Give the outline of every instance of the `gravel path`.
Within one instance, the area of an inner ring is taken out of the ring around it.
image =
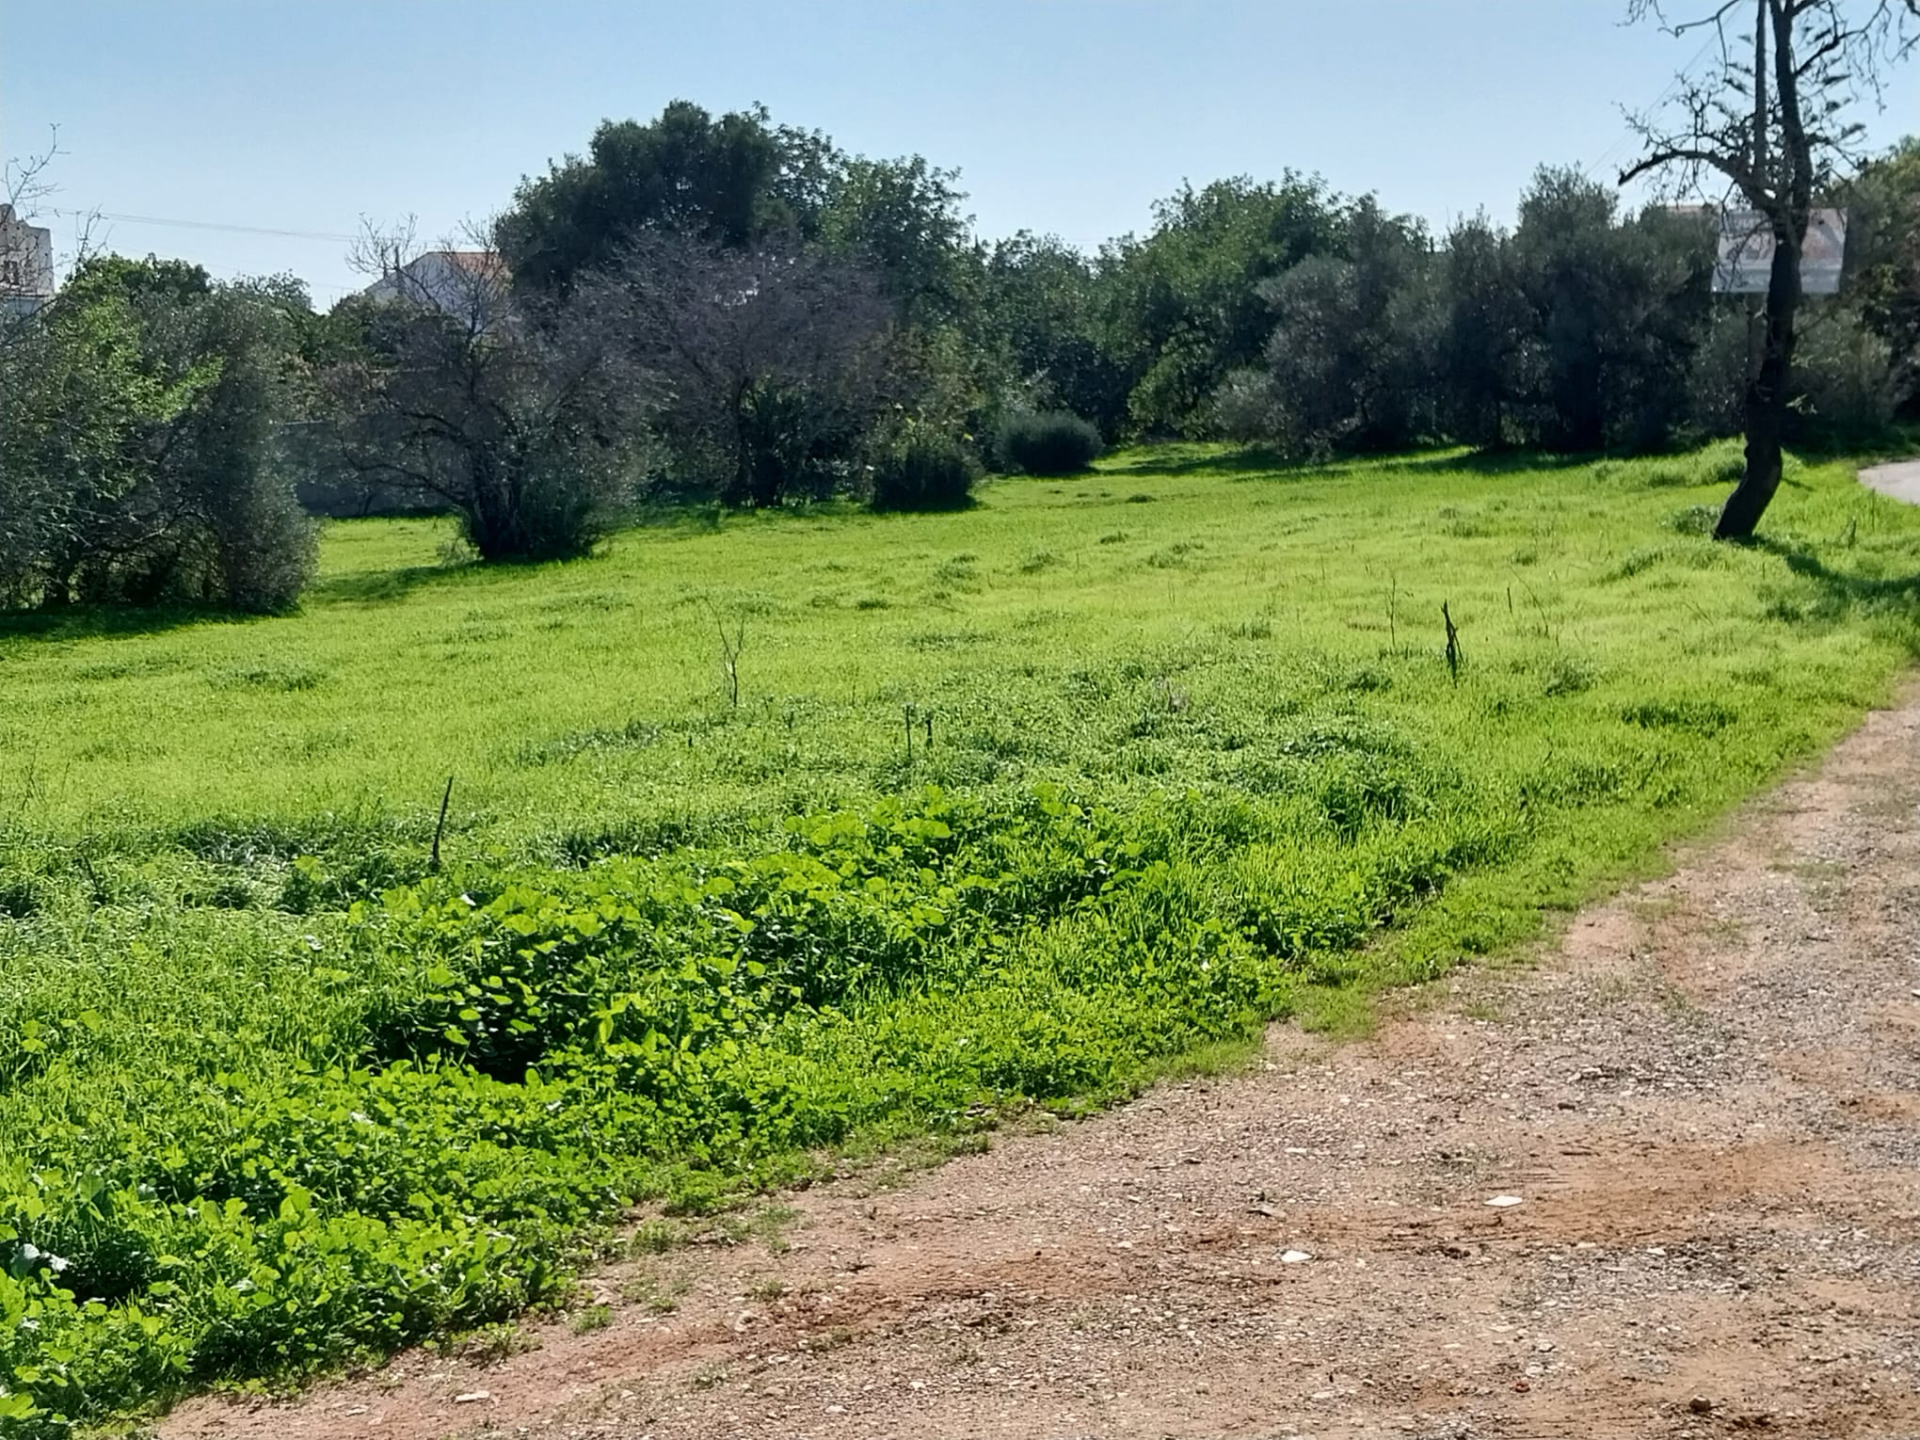
[[[1863,483],[1894,498],[1913,504],[1920,504],[1920,459],[1867,468],[1859,474]]]
[[[1132,1106],[1051,1132],[998,1137],[990,1150],[925,1172],[857,1176],[793,1197],[784,1243],[709,1244],[625,1263],[594,1277],[610,1323],[583,1334],[564,1322],[530,1330],[528,1350],[489,1363],[419,1355],[284,1406],[206,1400],[182,1408],[161,1429],[165,1437],[551,1436],[574,1440],[830,1440],[1241,1440],[1503,1440],[1639,1436],[1916,1437],[1920,1424],[1920,692],[1870,720],[1814,773],[1757,802],[1677,871],[1584,914],[1536,965],[1470,973],[1416,997],[1368,1041],[1334,1047],[1277,1027],[1251,1074],[1161,1087]]]

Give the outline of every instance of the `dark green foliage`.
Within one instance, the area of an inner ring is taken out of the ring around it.
[[[1062,240],[1023,233],[997,243],[987,261],[979,323],[985,346],[1004,352],[1003,361],[1030,406],[1064,409],[1091,419],[1108,439],[1117,437],[1127,425],[1130,379],[1107,342],[1107,317],[1102,313],[1111,274]]]
[[[979,462],[962,442],[940,435],[917,436],[886,448],[874,463],[872,508],[885,511],[930,511],[964,509],[971,501],[972,490],[980,475]]]
[[[1869,446],[1888,433],[1900,404],[1903,379],[1887,340],[1875,332],[1856,312],[1842,307],[1806,304],[1806,326],[1795,349],[1795,410],[1788,434],[1798,442],[1842,446]]]
[[[1483,447],[1498,447],[1518,438],[1509,427],[1509,415],[1520,394],[1520,370],[1533,326],[1508,237],[1482,214],[1455,225],[1439,260],[1445,312],[1438,343],[1438,379],[1443,431],[1462,442]]]
[[[1344,216],[1338,253],[1312,257],[1259,288],[1278,320],[1266,351],[1274,430],[1264,437],[1298,453],[1325,454],[1338,449],[1363,451],[1406,448],[1435,432],[1433,380],[1438,325],[1425,238],[1417,221],[1386,215],[1366,196]]]
[[[81,601],[205,605],[253,612],[285,609],[299,595],[315,565],[315,532],[296,504],[280,436],[298,381],[294,315],[309,313],[298,287],[280,282],[215,283],[194,266],[107,258],[82,266],[55,302],[35,315],[0,321],[0,603],[55,605]]]
[[[690,102],[675,100],[653,122],[605,121],[594,133],[586,157],[568,156],[540,177],[522,179],[511,208],[497,223],[496,241],[519,285],[565,293],[583,272],[615,263],[625,246],[647,229],[663,229],[724,246],[743,246],[795,223],[797,216],[777,190],[783,161],[781,140],[760,111],[733,112],[716,118]]]
[[[1518,445],[1576,452],[1652,453],[1740,431],[1750,342],[1744,311],[1710,294],[1711,226],[1702,217],[1654,208],[1622,218],[1613,192],[1573,171],[1543,167],[1522,199],[1519,226],[1507,234],[1481,216],[1457,224],[1437,254],[1413,231],[1363,201],[1346,211],[1330,247],[1260,287],[1278,321],[1262,369],[1231,373],[1214,397],[1213,424],[1227,438],[1271,442],[1308,454],[1406,447],[1429,435],[1485,446]],[[1789,434],[1800,444],[1857,444],[1884,433],[1911,383],[1887,337],[1897,328],[1894,304],[1863,299],[1806,302]],[[1869,244],[1868,276],[1852,294],[1899,295],[1897,248]]]
[[[1189,185],[1155,207],[1155,227],[1143,240],[1127,236],[1107,247],[1101,258],[1109,353],[1127,379],[1129,427],[1142,434],[1200,434],[1209,428],[1212,399],[1228,373],[1258,363],[1272,330],[1272,314],[1259,294],[1260,283],[1286,272],[1308,256],[1332,252],[1338,233],[1338,202],[1322,181],[1289,173],[1276,183],[1258,183],[1248,177],[1217,181],[1198,190]]]
[[[959,320],[975,305],[975,258],[970,247],[969,222],[959,209],[965,197],[956,187],[957,172],[937,168],[918,155],[898,160],[843,159],[836,168],[819,214],[817,243],[823,250],[856,263],[880,277],[882,289],[910,322],[932,325]]]
[[[1847,291],[1866,326],[1888,346],[1893,362],[1892,393],[1900,414],[1909,419],[1920,417],[1920,139],[1908,137],[1870,165],[1846,188],[1849,221]]]
[[[1711,233],[1704,221],[1652,212],[1619,224],[1614,191],[1571,170],[1543,168],[1522,200],[1519,226],[1512,239],[1514,274],[1529,311],[1530,331],[1514,376],[1521,441],[1576,453],[1609,447],[1638,453],[1667,446],[1684,420],[1685,381],[1710,302]]]
[[[1015,414],[1004,421],[996,438],[996,451],[1003,464],[1034,476],[1063,476],[1083,473],[1102,452],[1099,431],[1090,423],[1068,412],[1054,412]]]
[[[1542,168],[1522,199],[1518,228],[1507,234],[1480,215],[1455,226],[1437,253],[1416,226],[1384,216],[1369,199],[1335,211],[1327,246],[1260,287],[1277,321],[1262,368],[1231,373],[1214,398],[1213,423],[1230,438],[1271,442],[1307,454],[1405,448],[1425,438],[1450,438],[1482,446],[1523,445],[1565,451],[1653,452],[1738,429],[1746,360],[1744,324],[1709,294],[1712,233],[1704,219],[1654,208],[1623,220],[1613,192],[1574,171]],[[1802,414],[1812,417],[1816,390],[1824,395],[1824,412],[1807,429],[1857,434],[1887,407],[1886,365],[1865,338],[1843,339],[1844,326],[1802,377]]]

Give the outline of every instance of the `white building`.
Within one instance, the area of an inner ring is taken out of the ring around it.
[[[47,302],[54,293],[55,276],[51,230],[17,219],[11,206],[0,202],[0,308],[16,313],[29,313]]]
[[[510,287],[510,276],[500,256],[488,250],[433,250],[391,270],[362,293],[369,299],[382,302],[403,300],[429,305],[464,320],[492,318],[501,312]]]

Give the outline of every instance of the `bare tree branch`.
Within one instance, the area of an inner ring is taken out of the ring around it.
[[[1716,533],[1724,537],[1748,537],[1777,489],[1801,287],[1801,253],[1817,197],[1828,195],[1863,162],[1864,126],[1849,113],[1866,102],[1884,106],[1884,76],[1920,43],[1920,0],[1723,0],[1683,19],[1669,17],[1661,0],[1628,0],[1629,20],[1652,21],[1676,36],[1711,28],[1717,56],[1701,75],[1683,70],[1660,106],[1627,117],[1642,146],[1641,158],[1621,171],[1620,184],[1658,174],[1667,196],[1712,199],[1707,183],[1721,180],[1771,230],[1772,260],[1764,317],[1757,364],[1750,376],[1746,405],[1747,462],[1744,479],[1730,498]]]

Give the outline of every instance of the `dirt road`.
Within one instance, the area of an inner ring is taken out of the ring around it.
[[[1336,1048],[1276,1029],[1262,1069],[1228,1080],[1168,1086],[1113,1114],[1050,1133],[997,1138],[991,1150],[880,1188],[870,1176],[794,1196],[785,1247],[704,1245],[615,1267],[592,1282],[610,1308],[604,1329],[537,1328],[530,1349],[490,1364],[420,1356],[281,1408],[196,1401],[165,1424],[166,1437],[498,1436],[838,1440],[1141,1440],[1709,1436],[1916,1437],[1920,1425],[1920,692],[1875,716],[1817,772],[1760,801],[1668,878],[1583,915],[1538,967],[1466,975],[1363,1042]]]

